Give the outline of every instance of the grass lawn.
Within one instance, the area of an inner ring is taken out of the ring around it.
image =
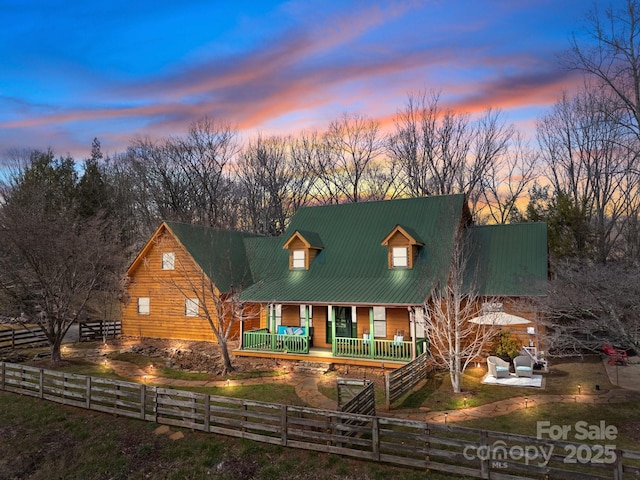
[[[415,480],[422,479],[445,480],[452,475],[401,468],[333,455],[305,451],[182,429],[184,438],[172,442],[167,435],[155,435],[156,424],[79,409],[33,398],[0,392],[0,478],[28,478],[32,480],[47,480],[60,477],[66,480],[119,479],[163,479],[174,480],[212,478],[226,480],[276,480],[281,478],[319,480],[329,479],[340,480],[354,479],[373,480],[397,479]]]

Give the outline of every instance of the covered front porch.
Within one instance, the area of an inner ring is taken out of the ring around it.
[[[396,362],[400,365],[413,360],[427,349],[425,338],[416,338],[415,317],[406,307],[393,315],[383,310],[386,315],[382,319],[379,308],[374,314],[374,307],[366,307],[322,306],[313,308],[313,319],[311,305],[299,305],[299,313],[294,320],[291,314],[293,310],[269,305],[266,327],[242,332],[242,340],[240,349],[235,355],[290,359],[297,357],[309,361],[314,357],[345,364],[378,365],[382,362]]]

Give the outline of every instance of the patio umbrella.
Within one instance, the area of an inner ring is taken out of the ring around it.
[[[491,312],[471,319],[470,322],[482,325],[494,325],[499,326],[520,325],[532,323],[531,321],[522,317],[505,313],[506,312]]]

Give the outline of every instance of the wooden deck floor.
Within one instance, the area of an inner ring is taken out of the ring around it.
[[[277,359],[324,363],[330,363],[344,365],[350,365],[368,367],[375,367],[392,370],[401,367],[408,362],[403,362],[384,360],[375,360],[363,358],[337,357],[332,355],[331,349],[317,348],[310,348],[309,354],[297,354],[278,352],[274,352],[251,350],[233,350],[235,356]]]

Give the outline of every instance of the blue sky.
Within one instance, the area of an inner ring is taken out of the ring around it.
[[[257,134],[289,134],[305,129],[322,130],[345,111],[363,114],[380,121],[383,128],[391,128],[394,115],[405,104],[407,94],[425,90],[440,91],[444,106],[474,114],[488,107],[503,109],[506,120],[531,131],[535,118],[548,109],[563,92],[580,82],[576,74],[563,68],[558,59],[568,47],[572,33],[579,33],[590,5],[582,0],[551,0],[293,1],[145,0],[70,1],[60,0],[0,0],[0,155],[12,148],[51,148],[59,155],[69,153],[77,158],[88,157],[93,137],[100,138],[104,153],[120,152],[137,136],[162,137],[183,134],[191,122],[206,116],[236,127],[244,138]]]

